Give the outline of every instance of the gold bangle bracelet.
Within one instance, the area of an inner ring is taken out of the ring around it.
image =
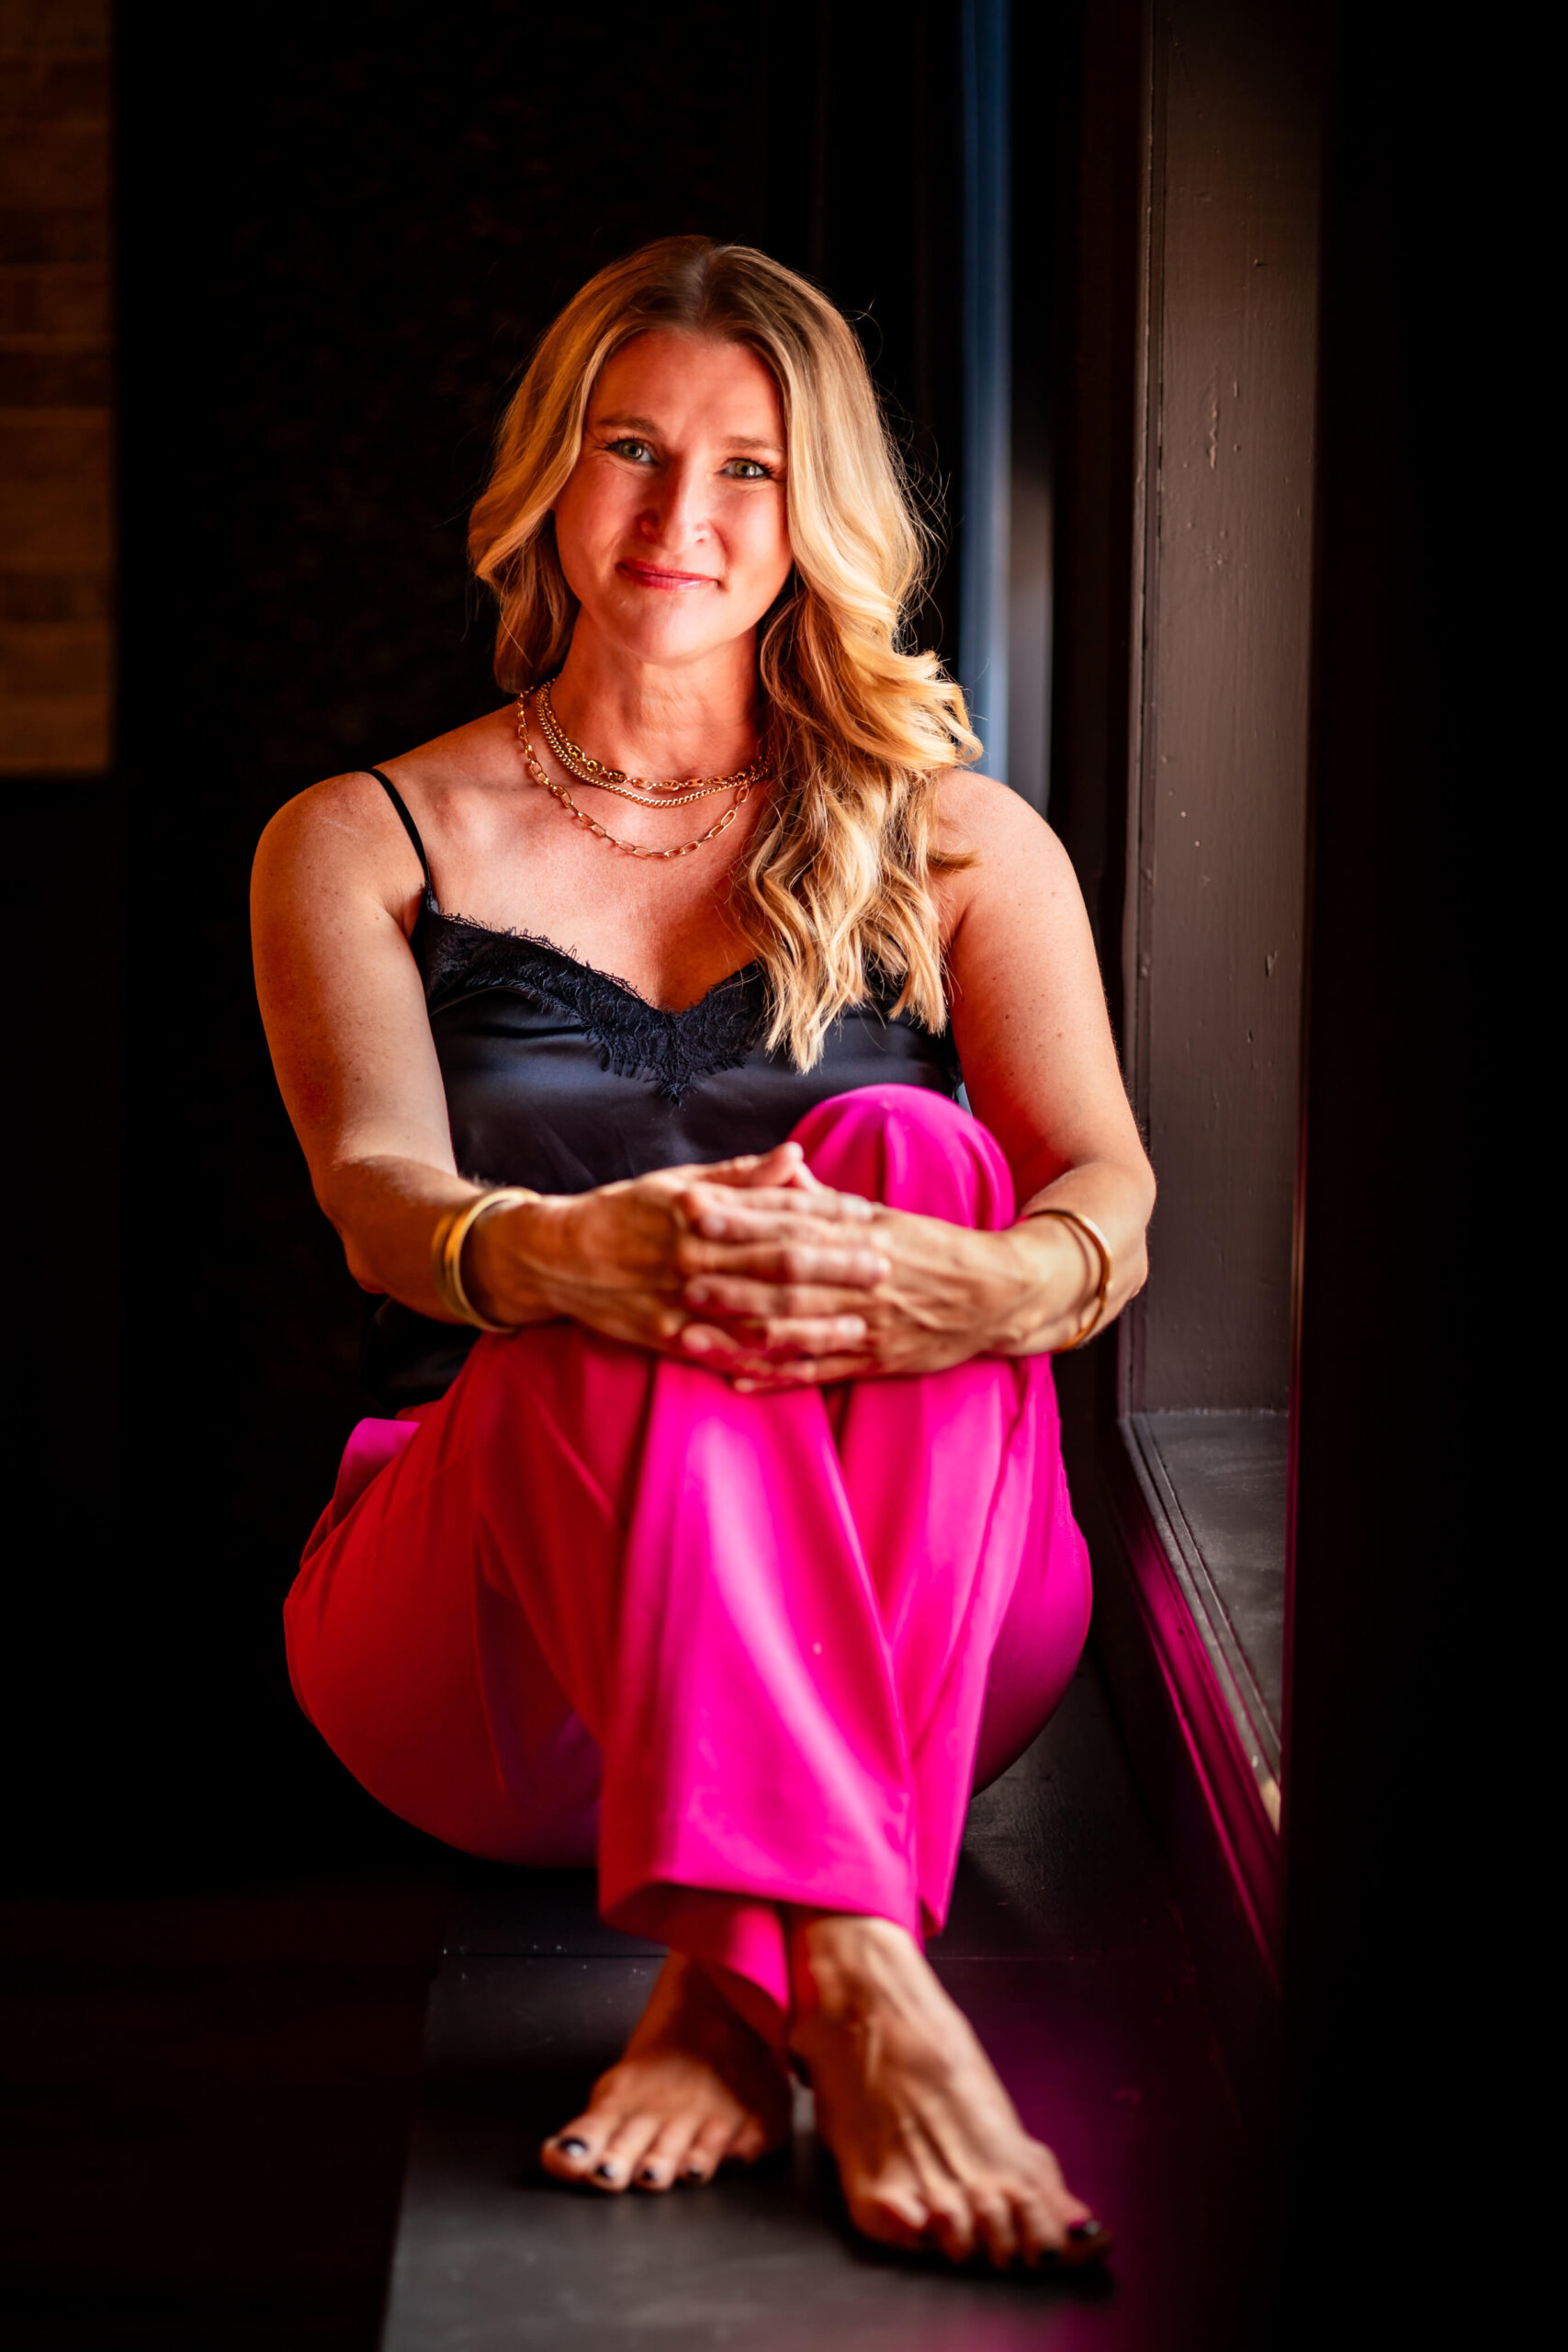
[[[479,1312],[468,1297],[462,1280],[461,1262],[463,1250],[473,1227],[491,1211],[516,1206],[541,1197],[537,1193],[521,1188],[494,1188],[438,1220],[432,1242],[432,1277],[438,1300],[450,1315],[485,1333],[507,1334],[520,1327],[491,1322]]]
[[[1055,1352],[1070,1351],[1083,1345],[1095,1332],[1103,1318],[1112,1277],[1113,1262],[1110,1246],[1096,1223],[1085,1214],[1069,1207],[1044,1205],[1025,1212],[1023,1221],[1041,1216],[1053,1216],[1068,1222],[1077,1228],[1093,1246],[1100,1261],[1100,1272],[1097,1295],[1088,1317],[1077,1333]]]

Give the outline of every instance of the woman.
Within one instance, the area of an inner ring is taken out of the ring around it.
[[[254,890],[257,982],[278,1077],[317,1193],[377,1311],[368,1369],[386,1417],[359,1425],[288,1607],[290,1666],[302,1704],[347,1766],[388,1805],[459,1848],[525,1863],[598,1860],[604,1916],[670,1944],[670,1959],[626,2055],[543,2152],[563,2181],[660,2190],[760,2155],[787,2131],[789,2059],[808,2071],[854,2222],[879,2241],[1010,2262],[1097,2258],[1109,2238],[1032,2138],[920,1950],[945,1913],[968,1794],[1031,1740],[1067,1683],[1088,1624],[1087,1564],[1063,1483],[1048,1354],[1105,1326],[1140,1284],[1153,1183],[1122,1090],[1082,905],[1062,849],[1015,795],[964,769],[977,751],[957,690],[900,637],[921,553],[856,339],[820,295],[755,252],[675,238],[604,270],[547,333],[512,405],[470,536],[475,570],[500,600],[497,676],[514,702],[373,772],[332,778],[283,808],[261,842]]]

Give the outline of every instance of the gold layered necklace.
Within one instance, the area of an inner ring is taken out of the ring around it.
[[[593,761],[559,729],[548,702],[548,684],[537,691],[541,722],[551,750],[568,772],[585,781],[617,793],[642,807],[678,807],[718,790],[733,788],[737,797],[714,825],[690,842],[660,850],[614,837],[547,774],[536,752],[528,730],[526,690],[517,697],[517,737],[525,764],[533,780],[551,794],[580,825],[610,846],[637,858],[668,859],[687,856],[724,832],[733,822],[764,773],[760,761],[727,778],[696,778],[660,784],[629,776]]]
[[[760,757],[742,769],[725,776],[660,780],[637,777],[599,763],[566,734],[554,709],[551,681],[538,688],[537,709],[542,731],[558,762],[580,781],[609,790],[646,807],[679,806],[719,791],[749,788],[763,779],[764,764]]]

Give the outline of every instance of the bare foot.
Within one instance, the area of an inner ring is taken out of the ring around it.
[[[727,2160],[751,2163],[788,2138],[792,2102],[787,2076],[772,2050],[730,2007],[703,1967],[677,1952],[670,1954],[622,2059],[595,2083],[587,2109],[543,2144],[542,2163],[556,2177],[617,2194],[628,2187],[664,2191],[679,2181],[701,2185]]]
[[[981,2245],[994,2265],[1091,2262],[1110,2249],[1110,2234],[1070,2191],[1050,2150],[1028,2135],[967,2020],[945,1994],[910,1935],[886,1920],[796,1913],[791,1922],[791,1962],[795,2007],[790,2042],[810,2069],[819,2130],[833,2153],[852,2219],[868,2237],[910,2250],[934,2245],[953,2261],[964,2261]]]

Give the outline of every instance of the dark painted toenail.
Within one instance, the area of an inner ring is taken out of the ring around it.
[[[597,2177],[612,2182],[618,2177],[618,2168],[614,2163],[603,2163],[597,2168]]]
[[[1069,2225],[1067,2233],[1068,2238],[1077,2243],[1092,2242],[1103,2234],[1103,2225],[1097,2220],[1092,2219]]]
[[[574,2136],[560,2138],[557,2144],[561,2153],[575,2156],[588,2154],[587,2143]]]
[[[685,2170],[684,2177],[687,2181],[695,2183],[703,2181],[705,2177],[704,2170],[700,2165],[692,2165]]]
[[[639,2177],[642,2182],[648,2184],[656,2184],[660,2177],[657,2168],[652,2166],[646,2166],[640,2173]]]

